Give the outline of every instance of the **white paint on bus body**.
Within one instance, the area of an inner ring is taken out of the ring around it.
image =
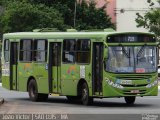
[[[85,66],[83,65],[84,66],[80,66],[80,78],[85,78]]]
[[[10,63],[3,63],[2,66],[2,76],[9,76],[10,75],[9,64]]]

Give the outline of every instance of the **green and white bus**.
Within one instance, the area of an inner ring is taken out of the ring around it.
[[[136,96],[156,96],[158,93],[158,73],[157,75],[158,53],[156,39],[154,35],[150,33],[136,32],[114,32],[116,31],[109,32],[105,31],[95,32],[89,32],[85,31],[81,32],[72,31],[68,32],[38,32],[29,32],[7,33],[3,35],[2,62],[2,86],[8,89],[19,91],[28,91],[30,99],[33,101],[46,100],[50,94],[57,94],[61,96],[65,96],[70,100],[80,100],[85,105],[92,103],[94,98],[101,98],[124,97],[127,104],[134,104]]]

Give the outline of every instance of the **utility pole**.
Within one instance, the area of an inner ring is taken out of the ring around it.
[[[74,29],[76,25],[76,12],[77,4],[77,0],[75,0],[75,4],[74,17]]]

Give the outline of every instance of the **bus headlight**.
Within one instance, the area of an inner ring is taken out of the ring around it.
[[[146,84],[146,88],[150,88],[158,84],[158,81],[157,80],[155,81],[154,82],[147,85]]]
[[[119,89],[123,89],[124,87],[119,84],[115,83],[110,80],[106,80],[107,83],[111,86]]]

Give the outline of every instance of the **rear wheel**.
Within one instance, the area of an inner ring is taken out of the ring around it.
[[[81,100],[84,106],[85,105],[89,105],[93,103],[93,98],[91,97],[89,97],[89,91],[87,83],[83,83],[81,90]]]
[[[135,101],[136,97],[134,96],[129,96],[125,97],[125,102],[129,105],[133,105]]]
[[[48,94],[38,93],[38,89],[36,81],[33,79],[32,78],[29,82],[28,86],[28,90],[29,96],[32,101],[44,101],[48,99]]]

